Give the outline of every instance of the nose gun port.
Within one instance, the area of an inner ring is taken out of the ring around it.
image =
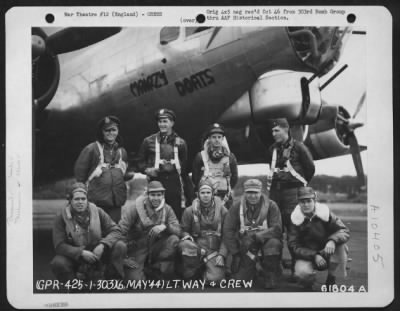
[[[351,33],[351,27],[288,27],[288,34],[294,48],[299,58],[307,65],[321,76],[330,71],[339,59],[344,46]]]

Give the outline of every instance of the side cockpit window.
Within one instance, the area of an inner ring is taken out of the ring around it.
[[[180,28],[178,27],[165,27],[161,29],[160,34],[160,43],[161,45],[165,45],[179,38]]]
[[[210,27],[186,27],[185,30],[185,37],[191,36],[192,35],[203,31],[212,28]]]

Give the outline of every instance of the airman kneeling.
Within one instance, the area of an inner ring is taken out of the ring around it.
[[[200,181],[198,192],[198,197],[193,201],[192,205],[185,210],[182,219],[183,236],[179,245],[183,260],[183,277],[186,279],[200,276],[200,273],[205,281],[219,281],[223,279],[225,275],[224,265],[227,254],[227,249],[221,237],[223,222],[228,210],[223,206],[223,202],[215,193],[214,185],[210,179],[207,178]]]
[[[159,181],[153,181],[148,184],[146,193],[137,198],[134,205],[128,207],[119,224],[121,231],[121,238],[127,247],[127,257],[124,261],[124,269],[125,279],[130,280],[146,280],[148,277],[156,279],[167,279],[173,277],[175,273],[175,264],[179,240],[181,233],[180,225],[173,210],[165,201],[164,193],[165,189]]]
[[[262,185],[261,181],[254,179],[249,179],[244,184],[244,189],[245,193],[240,202],[237,203],[229,210],[224,222],[223,233],[223,238],[226,245],[233,257],[231,271],[235,279],[247,280],[251,280],[255,278],[258,272],[264,276],[264,287],[267,289],[272,289],[279,286],[280,272],[280,259],[282,248],[282,223],[279,209],[275,202],[272,201],[261,193]]]
[[[289,247],[295,255],[295,263],[294,272],[300,283],[306,288],[311,289],[316,277],[317,271],[328,270],[326,282],[327,286],[335,284],[337,269],[341,267],[344,275],[346,274],[347,252],[347,247],[346,242],[350,239],[349,230],[338,217],[331,212],[327,205],[316,202],[316,195],[312,187],[302,187],[298,189],[298,197],[299,203],[295,208],[291,215],[291,220],[293,225],[289,234]]]

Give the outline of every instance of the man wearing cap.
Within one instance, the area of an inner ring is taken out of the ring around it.
[[[198,197],[193,202],[191,206],[184,210],[181,227],[182,225],[183,236],[179,245],[183,260],[183,278],[188,279],[202,276],[204,280],[209,282],[213,281],[216,282],[222,280],[225,275],[225,271],[224,267],[227,254],[227,249],[223,241],[221,236],[224,219],[227,213],[227,209],[223,205],[222,201],[218,196],[214,196],[214,192],[213,183],[208,179],[204,179],[199,183]]]
[[[269,149],[271,158],[270,165],[271,170],[268,175],[268,189],[270,186],[270,198],[278,204],[281,212],[283,224],[287,231],[291,225],[290,216],[294,208],[297,204],[297,189],[302,186],[306,185],[310,181],[314,174],[315,168],[312,156],[307,147],[301,142],[295,140],[290,136],[289,125],[288,121],[285,118],[272,120],[272,135],[275,142]],[[286,262],[286,266],[290,266],[293,273],[293,261]]]
[[[276,203],[272,201],[261,193],[262,185],[261,181],[257,179],[249,179],[244,184],[244,194],[240,201],[233,205],[233,207],[229,210],[224,222],[223,233],[223,239],[229,251],[233,255],[231,271],[234,278],[244,280],[251,280],[257,276],[257,270],[264,276],[264,288],[269,289],[275,288],[279,285],[280,269],[280,259],[282,248],[282,227],[280,211]]]
[[[108,275],[107,273],[112,273],[110,268],[105,271],[105,264],[110,263],[115,267],[114,272],[120,272],[119,262],[123,257],[123,250],[119,244],[112,239],[112,235],[118,232],[119,228],[108,215],[103,210],[87,200],[87,189],[84,183],[74,183],[70,190],[68,203],[55,218],[53,228],[53,243],[55,248],[56,254],[51,263],[52,270],[58,280],[65,282],[77,278],[86,280],[91,279],[98,279]],[[108,274],[109,277],[114,278],[119,275],[113,275]]]
[[[159,132],[150,136],[145,138],[140,148],[138,155],[138,165],[139,171],[147,176],[149,181],[156,180],[161,182],[166,189],[165,194],[166,201],[173,209],[179,220],[182,214],[182,209],[191,203],[190,186],[186,170],[187,156],[187,145],[185,141],[177,135],[173,128],[176,119],[175,114],[172,110],[166,109],[162,109],[156,112],[156,119],[158,123]]]
[[[224,129],[220,124],[214,123],[207,129],[203,150],[196,155],[193,163],[192,174],[192,178],[196,192],[201,178],[209,178],[216,184],[216,195],[222,199],[226,207],[229,209],[232,203],[231,189],[233,189],[237,183],[238,175],[237,163],[235,155],[230,150],[225,135]]]
[[[120,120],[114,116],[108,116],[99,121],[97,132],[97,140],[91,143],[84,148],[76,161],[74,171],[75,177],[78,182],[82,182],[88,184],[88,199],[92,202],[106,211],[116,223],[121,218],[121,207],[125,204],[127,197],[127,189],[125,181],[131,177],[127,172],[127,152],[122,146],[122,139],[119,134]]]
[[[347,251],[347,246],[345,243],[350,239],[349,230],[338,217],[331,212],[327,205],[316,202],[316,195],[312,187],[302,187],[298,189],[298,197],[299,203],[295,208],[291,215],[291,220],[293,224],[289,233],[289,247],[295,255],[295,274],[301,284],[307,288],[311,289],[316,277],[316,271],[319,271],[328,269],[328,275],[326,281],[327,286],[335,284],[337,271],[340,266],[344,275],[346,275]]]
[[[118,239],[124,242],[127,246],[127,254],[128,258],[125,262],[125,279],[130,280],[146,280],[145,270],[152,274],[156,278],[169,278],[173,276],[175,272],[175,262],[181,230],[179,223],[172,209],[165,201],[164,197],[165,189],[161,183],[157,181],[153,181],[148,184],[146,193],[138,197],[133,205],[129,206],[123,214],[119,225],[121,229]]]

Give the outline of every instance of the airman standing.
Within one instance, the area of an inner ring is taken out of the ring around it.
[[[187,176],[186,166],[187,162],[187,144],[173,129],[176,118],[175,114],[172,110],[166,109],[162,109],[156,112],[156,119],[158,123],[159,132],[145,138],[139,150],[138,159],[139,169],[143,174],[147,175],[149,181],[157,180],[161,182],[165,188],[165,197],[166,201],[173,209],[179,220],[182,214],[182,210],[191,203],[191,195],[189,194],[191,186],[190,181]]]
[[[204,143],[204,147],[202,151],[198,153],[193,162],[192,179],[196,190],[198,187],[199,183],[202,178],[208,178],[216,184],[216,195],[222,199],[226,207],[229,209],[232,203],[232,196],[231,192],[238,180],[238,171],[236,157],[230,150],[225,135],[225,130],[220,124],[214,123],[208,129],[206,135],[206,139]]]
[[[270,189],[270,198],[278,204],[281,212],[283,225],[286,231],[289,231],[291,224],[290,216],[298,202],[297,197],[298,188],[307,185],[315,173],[315,168],[312,156],[308,149],[304,144],[293,139],[290,135],[289,124],[287,119],[278,119],[272,120],[272,136],[276,142],[269,148],[271,159],[271,169],[268,177],[268,181]],[[285,267],[290,267],[293,274],[294,262],[290,259],[289,262],[283,261]],[[289,250],[293,259],[293,256],[290,249]]]
[[[91,143],[84,148],[76,161],[74,171],[76,180],[87,184],[88,188],[88,200],[105,210],[117,224],[121,216],[121,207],[125,204],[127,197],[127,188],[125,182],[129,177],[127,170],[128,163],[126,150],[122,146],[122,137],[119,135],[120,121],[116,116],[108,116],[99,121],[97,133],[97,141]]]

